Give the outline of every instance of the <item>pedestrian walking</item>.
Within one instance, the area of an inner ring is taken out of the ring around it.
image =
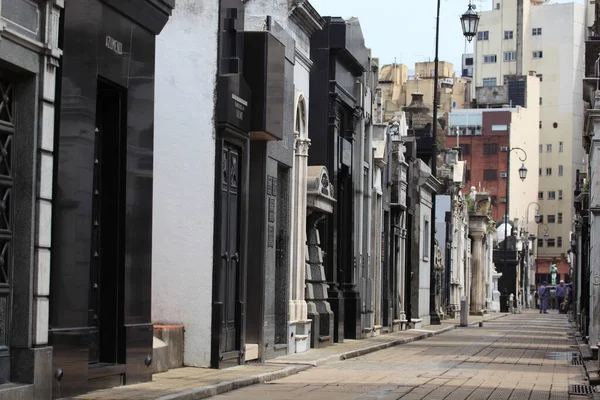
[[[548,297],[549,294],[546,285],[546,281],[543,281],[542,284],[538,290],[538,294],[540,301],[540,313],[547,313]]]
[[[557,307],[559,310],[559,312],[562,312],[563,308],[563,304],[565,299],[567,288],[565,284],[564,280],[560,280],[559,284],[556,288],[556,293]]]

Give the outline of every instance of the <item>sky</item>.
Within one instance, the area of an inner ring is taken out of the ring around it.
[[[371,48],[373,57],[378,57],[380,65],[396,62],[405,64],[412,71],[416,62],[433,61],[435,54],[435,29],[437,0],[310,0],[310,2],[322,16],[337,16],[345,18],[355,17],[359,18],[366,46]],[[468,0],[441,0],[440,15],[439,60],[453,62],[455,71],[461,71],[462,53],[472,51],[472,45],[467,43],[463,35],[459,18],[468,9]],[[486,11],[491,9],[494,0],[472,0],[478,11]],[[552,2],[564,3],[569,2],[569,0],[560,0]],[[574,0],[580,4],[584,0]]]

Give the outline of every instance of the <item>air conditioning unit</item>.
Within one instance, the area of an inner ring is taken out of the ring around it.
[[[508,151],[508,147],[504,146],[502,146],[501,149],[502,152],[506,152]]]
[[[508,173],[505,172],[501,173],[501,178],[507,178],[507,174]]]

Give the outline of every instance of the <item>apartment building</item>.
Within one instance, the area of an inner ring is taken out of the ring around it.
[[[560,279],[568,275],[567,253],[573,212],[572,201],[576,170],[582,168],[583,158],[580,134],[583,125],[582,90],[585,19],[585,6],[577,3],[556,4],[538,0],[493,0],[492,11],[482,12],[477,36],[474,45],[474,83],[471,94],[473,98],[478,87],[496,87],[502,85],[514,75],[536,75],[540,81],[539,143],[538,147],[539,161],[538,171],[530,170],[530,174],[538,172],[539,180],[537,202],[540,206],[539,213],[545,225],[540,225],[538,240],[538,280],[543,278],[552,262],[558,264]],[[532,204],[528,219],[533,220],[536,206]],[[544,233],[548,233],[548,240],[543,239]]]
[[[464,189],[468,192],[473,185],[478,192],[484,191],[490,194],[492,206],[492,219],[499,222],[506,212],[506,184],[510,184],[509,215],[511,219],[526,220],[528,204],[536,201],[538,186],[537,166],[539,162],[539,138],[529,133],[537,129],[539,86],[538,79],[533,76],[514,77],[510,85],[493,88],[497,94],[493,99],[486,88],[478,88],[476,102],[481,108],[454,110],[450,113],[445,143],[446,147],[461,147],[461,158],[466,161],[466,184]],[[520,151],[511,151],[510,156],[510,175],[507,168],[508,160],[508,152],[510,148],[522,148],[528,156],[523,162],[524,154]],[[521,182],[518,171],[522,164],[528,169],[527,178]],[[535,233],[535,226],[519,225]],[[512,103],[512,107],[496,106],[496,104],[504,105]],[[536,215],[533,210],[529,217]]]

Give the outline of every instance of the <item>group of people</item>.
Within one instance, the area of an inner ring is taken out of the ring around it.
[[[560,280],[559,285],[557,285],[555,291],[556,305],[560,313],[566,313],[569,308],[572,301],[571,295],[572,291],[571,283],[565,284],[564,280]],[[551,289],[547,287],[547,283],[545,280],[538,289],[537,296],[540,302],[540,313],[547,313],[548,303],[551,297]]]

